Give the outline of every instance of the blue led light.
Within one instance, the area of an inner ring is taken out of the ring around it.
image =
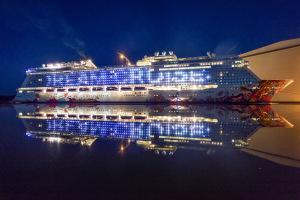
[[[210,131],[208,123],[199,122],[191,123],[180,123],[180,124],[173,122],[168,123],[154,122],[150,123],[144,122],[124,122],[102,121],[93,121],[71,120],[66,120],[55,119],[51,120],[46,120],[46,131],[64,132],[76,134],[81,135],[90,135],[104,137],[109,137],[129,139],[149,139],[150,135],[168,136],[185,137],[195,137],[202,138],[209,137],[209,133]]]
[[[186,70],[156,71],[152,71],[148,68],[126,68],[124,69],[104,70],[102,69],[90,71],[76,71],[60,73],[52,73],[33,75],[28,75],[28,79],[25,85],[43,86],[50,87],[77,86],[109,85],[136,84],[160,84],[189,83],[195,84],[204,83],[208,78],[208,72],[205,70]],[[43,82],[39,82],[38,79],[46,79]]]
[[[187,69],[181,68],[183,69],[170,70],[162,67],[163,70],[156,69],[152,69],[145,67],[106,69],[89,70],[81,71],[73,71],[57,73],[31,74],[27,75],[26,81],[24,82],[23,87],[44,87],[42,86],[51,87],[78,86],[110,85],[137,84],[171,85],[169,84],[207,84],[230,85],[242,85],[255,83],[259,79],[248,72],[246,68],[233,68],[230,66],[225,66],[221,67],[214,67],[207,69],[193,69],[189,68]]]

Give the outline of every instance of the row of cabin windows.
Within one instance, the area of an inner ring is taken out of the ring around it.
[[[64,74],[66,75],[58,74],[49,74],[44,76],[45,83],[41,83],[40,79],[43,76],[28,76],[27,83],[32,85],[41,86],[45,84],[48,86],[57,86],[78,85],[90,85],[107,84],[105,85],[114,84],[124,84],[128,83],[137,84],[143,83],[162,82],[166,82],[170,83],[173,82],[173,78],[181,79],[183,73],[188,76],[184,82],[189,82],[191,81],[189,76],[193,76],[189,73],[193,71],[196,73],[205,75],[207,73],[204,71],[185,70],[178,73],[177,71],[159,72],[152,72],[141,70],[143,71],[138,71],[134,73],[133,72],[129,73],[125,73],[125,71],[115,73],[111,73],[114,75],[107,74],[103,75],[93,75],[88,73],[72,74]],[[160,80],[162,75],[164,80]]]
[[[214,82],[211,80],[217,80],[221,77],[228,77],[232,76],[233,78],[238,79],[244,77],[255,79],[251,73],[247,71],[243,70],[239,70],[231,71],[227,69],[226,71],[194,71],[200,74],[191,78],[188,70],[185,70],[186,78],[182,78],[183,76],[175,72],[154,72],[147,76],[145,74],[141,75],[135,75],[115,77],[105,77],[105,78],[89,76],[83,77],[72,77],[72,78],[67,75],[61,76],[63,75],[46,75],[46,82],[44,83],[37,81],[41,78],[33,76],[28,77],[28,81],[26,81],[25,86],[31,85],[35,85],[37,87],[45,86],[52,87],[64,86],[93,85],[99,85],[132,84],[139,84],[156,83],[167,84],[175,82],[178,83],[182,82],[191,83],[199,83],[198,79],[203,79],[204,82]],[[210,78],[206,78],[208,74]]]
[[[123,87],[122,86],[121,91],[132,91],[132,90],[136,91],[140,91],[147,90],[146,87],[136,87],[132,88],[128,87]],[[74,88],[65,89],[63,88],[59,88],[58,87],[57,92],[66,92],[64,91],[72,92],[76,92],[77,90],[78,89]],[[116,91],[119,89],[116,87],[110,86],[112,87],[107,87],[106,90],[109,91]],[[104,88],[100,87],[96,87],[92,88],[92,91],[104,91]],[[79,88],[78,90],[80,91],[90,91],[90,89],[88,88]],[[56,90],[52,89],[48,89],[45,91],[49,92],[53,92]],[[37,90],[32,90],[35,92],[41,92],[43,91],[39,89]]]
[[[88,118],[97,119],[104,119],[104,116],[102,115],[91,115],[93,116],[87,115],[79,115],[78,117],[81,119],[90,119]],[[133,118],[138,120],[142,120],[146,119],[146,116],[120,116],[121,119],[133,119]],[[77,118],[77,115],[73,114],[66,115],[64,114],[57,114],[57,117],[60,118],[68,117],[69,118]],[[108,115],[107,114],[106,119],[113,120],[119,119],[118,118],[118,116],[110,115],[112,116]],[[48,114],[45,116],[50,117],[55,117],[55,115],[53,114]],[[40,116],[42,116],[41,113]]]

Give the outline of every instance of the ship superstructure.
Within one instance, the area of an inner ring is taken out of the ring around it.
[[[250,70],[247,62],[240,58],[234,57],[219,58],[211,55],[201,57],[179,58],[172,52],[164,52],[161,54],[157,53],[153,56],[146,56],[134,65],[127,63],[128,65],[96,67],[91,60],[86,60],[78,62],[46,64],[41,67],[27,70],[27,75],[25,80],[18,92],[15,101],[20,102],[269,102],[274,94],[278,92],[292,82],[288,80],[261,80]]]

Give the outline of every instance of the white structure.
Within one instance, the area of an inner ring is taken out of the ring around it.
[[[286,40],[263,47],[240,55],[240,56],[249,62],[250,67],[252,71],[262,79],[280,79],[278,80],[287,79],[292,79],[295,81],[286,88],[286,89],[279,93],[274,96],[273,101],[286,102],[300,102],[300,38],[296,39]]]

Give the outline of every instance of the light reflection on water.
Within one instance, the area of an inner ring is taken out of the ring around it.
[[[247,106],[243,105],[200,105],[178,106],[156,105],[51,105],[20,104],[12,106],[0,106],[0,199],[96,199],[161,199],[220,199],[226,197],[233,199],[299,199],[300,175],[299,162],[300,156],[300,105]]]
[[[20,104],[15,106],[17,117],[21,119],[26,129],[26,134],[30,139],[37,142],[56,143],[63,145],[80,145],[84,148],[92,148],[96,140],[112,140],[120,142],[118,153],[125,153],[132,145],[161,156],[173,156],[182,150],[195,151],[204,151],[208,153],[228,149],[234,149],[284,166],[300,167],[300,134],[298,126],[300,122],[297,118],[300,111],[300,106],[292,105],[190,105],[115,105],[72,105],[64,104],[60,105],[32,104]]]

